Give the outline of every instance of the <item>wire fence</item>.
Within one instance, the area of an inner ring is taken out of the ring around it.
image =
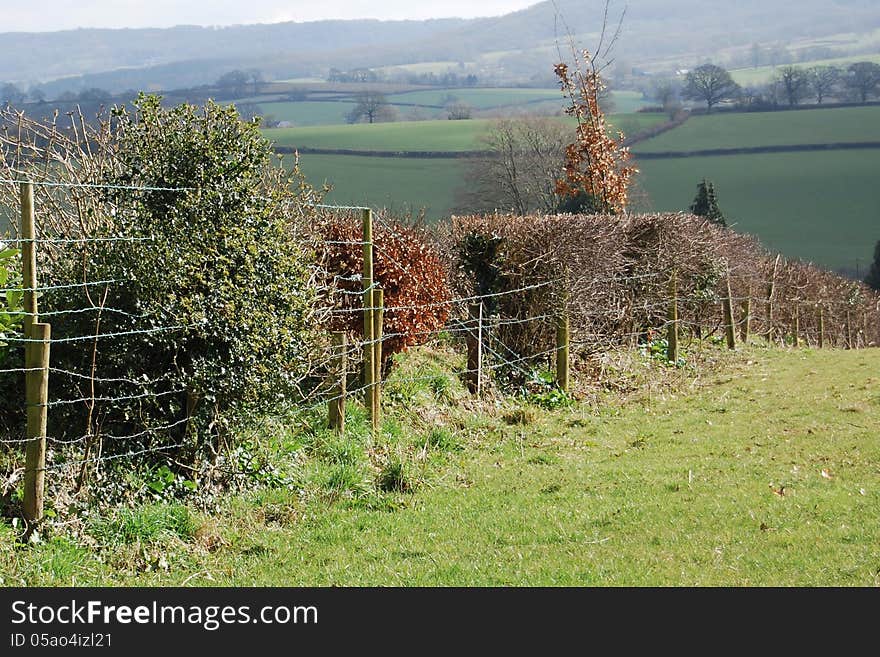
[[[496,376],[514,386],[534,382],[542,371],[567,391],[572,361],[609,350],[659,345],[671,365],[680,363],[680,342],[722,337],[731,348],[755,335],[773,343],[854,348],[878,345],[880,302],[857,285],[798,263],[755,257],[751,262],[726,256],[722,270],[692,268],[693,252],[702,256],[710,249],[696,238],[683,249],[650,233],[664,226],[632,223],[615,230],[590,226],[592,233],[576,235],[569,242],[582,250],[561,264],[553,257],[560,240],[521,239],[520,268],[508,270],[504,288],[474,293],[474,281],[463,277],[449,259],[437,261],[450,272],[447,293],[409,302],[378,274],[394,270],[399,288],[423,273],[393,245],[410,238],[404,228],[379,215],[373,233],[373,213],[364,207],[315,205],[321,212],[360,215],[371,228],[320,238],[316,248],[327,253],[363,252],[362,271],[323,269],[316,275],[325,281],[321,313],[325,334],[344,332],[343,346],[324,339],[308,357],[293,400],[304,413],[347,399],[365,401],[375,429],[382,408],[379,393],[390,356],[409,346],[440,342],[460,350],[466,365],[455,370],[472,393],[483,393]],[[2,295],[25,295],[24,307],[5,314],[25,320],[23,328],[0,335],[0,385],[9,401],[0,415],[0,443],[14,456],[5,461],[7,482],[21,469],[21,450],[42,443],[41,460],[24,465],[25,472],[84,479],[111,462],[177,455],[198,440],[191,413],[199,400],[178,370],[157,373],[145,365],[141,373],[117,366],[127,353],[149,354],[151,341],[159,334],[180,334],[182,350],[207,327],[207,320],[180,324],[173,311],[149,312],[113,303],[139,281],[122,278],[59,280],[40,286],[34,279],[0,289]],[[2,242],[30,257],[44,249],[74,249],[86,261],[92,248],[126,248],[152,241],[150,237],[32,234],[26,230]],[[121,192],[189,192],[190,188],[115,186],[106,186]],[[602,244],[616,241],[625,229],[633,245],[600,256]],[[50,338],[27,332],[41,320],[52,320]],[[393,384],[428,382],[435,376],[392,376]],[[102,186],[44,183],[47,187],[95,189]],[[431,318],[427,328],[403,318]],[[40,379],[44,382],[42,397],[32,395]],[[35,365],[34,356],[42,348],[46,361]],[[356,364],[349,370],[338,371],[341,360]],[[716,251],[736,252],[726,241]],[[0,184],[19,184],[16,179],[1,179]],[[200,389],[198,397],[210,396],[213,391]],[[33,426],[38,410],[43,426]]]

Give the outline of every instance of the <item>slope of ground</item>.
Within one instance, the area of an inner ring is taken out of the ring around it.
[[[691,151],[725,148],[746,148],[785,145],[880,141],[880,106],[751,113],[731,113],[693,116],[680,127],[639,144],[633,149],[638,152]]]
[[[800,257],[831,269],[844,268],[864,276],[873,252],[873,246],[880,237],[876,211],[880,204],[880,190],[875,181],[880,150],[860,150],[798,153],[777,153],[639,161],[639,184],[646,190],[652,207],[660,211],[685,210],[692,203],[698,182],[706,177],[714,182],[722,210],[738,231],[755,234],[767,245],[791,257]],[[825,114],[819,111],[804,114]]]
[[[197,514],[178,506],[154,506],[92,521],[91,544],[60,537],[29,549],[13,548],[9,526],[0,525],[0,583],[7,585],[396,585],[877,586],[880,582],[880,391],[880,351],[787,351],[752,347],[683,387],[643,395],[628,402],[607,398],[599,406],[547,411],[458,403],[447,413],[420,415],[406,388],[389,381],[388,403],[422,422],[431,435],[408,435],[392,412],[379,440],[413,444],[426,454],[423,484],[413,492],[396,493],[381,504],[339,494],[303,502],[296,487],[269,489],[228,503],[221,513]],[[356,432],[345,452],[327,436],[321,449],[340,458],[359,447]]]

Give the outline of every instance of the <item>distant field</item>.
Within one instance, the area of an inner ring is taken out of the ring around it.
[[[627,114],[634,113],[643,107],[653,104],[649,101],[644,100],[641,92],[631,91],[612,91],[611,96],[613,103],[613,112],[616,114]]]
[[[479,150],[478,137],[486,131],[489,120],[464,120],[460,121],[436,120],[430,121],[318,126],[301,128],[271,129],[265,131],[266,136],[280,145],[305,148],[348,149],[357,150],[396,151],[458,151]]]
[[[387,100],[392,103],[411,103],[427,105],[442,105],[446,102],[446,98],[451,95],[476,109],[486,109],[505,106],[518,105],[535,101],[558,100],[561,108],[565,105],[564,99],[559,89],[487,88],[449,89],[426,90],[390,95]]]
[[[298,126],[309,126],[333,124],[344,124],[346,115],[355,107],[354,103],[311,101],[303,102],[263,103],[259,105],[265,114],[273,116],[278,121],[289,121]]]
[[[872,256],[874,244],[880,239],[880,187],[877,183],[880,150],[782,153],[660,160],[644,160],[639,163],[641,185],[648,193],[656,209],[664,211],[686,210],[695,196],[697,183],[704,177],[714,181],[721,207],[738,231],[755,234],[768,246],[789,255],[806,259],[829,268],[858,267],[863,273]]]
[[[738,231],[755,234],[767,245],[793,257],[800,257],[829,268],[858,267],[864,272],[880,234],[877,213],[880,203],[880,189],[875,182],[880,150],[811,153],[789,153],[640,161],[639,183],[649,195],[652,207],[636,208],[669,211],[686,210],[695,195],[697,183],[705,176],[715,182],[720,204]],[[302,166],[308,178],[317,185],[327,179],[335,186],[329,202],[416,209],[426,206],[428,218],[439,219],[448,216],[455,203],[455,193],[464,183],[465,162],[453,159],[374,158],[347,156],[302,155]]]
[[[380,67],[374,70],[379,72],[388,73],[408,72],[417,74],[428,73],[443,74],[449,71],[458,71],[459,65],[459,61],[446,61],[423,62],[401,65]]]
[[[721,148],[755,147],[777,145],[872,141],[880,141],[880,107],[855,107],[847,108],[757,113],[737,113],[694,116],[680,127],[638,145],[635,150],[642,152],[675,151],[688,151]]]
[[[773,78],[778,67],[763,66],[756,68],[733,69],[730,72],[736,82],[743,86],[753,86],[765,84]],[[880,54],[865,54],[819,60],[792,64],[798,67],[804,68],[822,65],[832,65],[842,67],[857,61],[868,61],[880,63]]]
[[[328,182],[333,185],[333,190],[327,199],[328,203],[346,205],[365,205],[377,208],[387,207],[402,212],[410,210],[416,213],[424,207],[429,218],[436,219],[449,216],[453,208],[455,191],[464,184],[465,161],[456,159],[418,159],[304,154],[300,156],[301,168],[311,183],[318,185]]]
[[[480,138],[492,123],[488,118],[456,121],[441,120],[345,125],[320,125],[298,128],[268,129],[264,131],[267,137],[281,146],[293,146],[301,148],[343,149],[377,151],[428,151],[461,152],[481,149]],[[609,117],[609,122],[613,128],[633,132],[665,120],[665,116],[660,114],[622,114]],[[559,118],[560,121],[573,121],[567,118]]]

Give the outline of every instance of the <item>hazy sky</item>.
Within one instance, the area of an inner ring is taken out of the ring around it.
[[[499,15],[535,4],[540,0],[443,0],[436,2],[413,0],[113,0],[44,0],[33,4],[26,2],[3,2],[0,31],[50,31],[83,27],[164,27],[183,24],[221,25],[356,18],[403,19],[418,19],[455,16],[468,17]]]

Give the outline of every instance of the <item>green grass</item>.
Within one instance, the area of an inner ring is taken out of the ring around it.
[[[610,93],[613,101],[613,109],[615,114],[629,114],[634,113],[643,107],[653,104],[649,101],[644,100],[641,92],[633,91],[614,91]]]
[[[880,237],[878,230],[878,210],[880,206],[880,188],[877,184],[877,166],[880,150],[782,153],[641,161],[639,181],[649,196],[654,208],[663,211],[686,210],[694,199],[698,182],[705,177],[714,182],[722,210],[738,231],[756,234],[763,243],[788,255],[813,261],[828,268],[859,267],[863,275],[872,256],[873,246]]]
[[[778,67],[766,66],[755,68],[732,69],[730,72],[735,81],[742,86],[756,86],[766,84],[774,78]],[[793,64],[800,68],[808,68],[823,65],[836,66],[844,68],[851,63],[863,61],[869,61],[880,64],[880,54],[863,54],[858,55],[833,58]]]
[[[327,202],[344,205],[365,205],[378,208],[384,207],[404,212],[411,210],[417,212],[424,206],[430,219],[437,219],[449,216],[454,205],[454,191],[464,184],[465,160],[451,159],[422,159],[302,154],[300,158],[301,168],[310,182],[319,185],[326,181],[333,185],[333,191],[327,196]]]
[[[880,141],[880,107],[854,107],[844,108],[779,112],[718,114],[694,116],[681,126],[638,145],[634,150],[641,152],[676,151],[688,151],[721,148],[759,147],[763,146],[868,141]]]
[[[489,121],[483,120],[464,120],[458,121],[437,120],[429,121],[322,126],[265,130],[266,137],[280,145],[315,148],[392,151],[458,151],[479,150],[478,138],[487,129]]]
[[[488,109],[502,107],[523,105],[534,101],[553,100],[559,101],[560,110],[566,103],[559,89],[502,88],[458,88],[447,89],[416,91],[388,96],[389,102],[396,103],[401,102],[428,105],[443,105],[449,95],[455,96],[459,101],[470,105],[476,109]]]
[[[346,120],[346,116],[354,106],[354,103],[320,101],[296,102],[261,103],[260,107],[265,114],[273,116],[277,121],[290,121],[296,126],[308,126],[334,124],[343,124]]]
[[[477,413],[455,403],[439,414],[421,417],[426,429],[409,434],[396,424],[406,402],[390,402],[385,432],[375,448],[359,447],[334,459],[345,464],[364,464],[365,453],[381,452],[369,486],[380,492],[357,494],[358,476],[336,474],[344,494],[323,494],[305,502],[294,490],[267,490],[233,500],[219,513],[204,514],[195,533],[150,534],[137,546],[121,544],[90,547],[68,538],[56,538],[28,549],[12,547],[12,531],[0,523],[0,573],[3,585],[191,585],[268,586],[312,585],[831,586],[875,586],[880,584],[880,397],[877,390],[880,351],[784,351],[752,347],[714,373],[704,372],[696,386],[669,389],[623,403],[609,399],[596,408],[582,406],[553,412],[534,410],[525,425],[506,423],[490,404]],[[433,446],[448,441],[428,432],[445,423],[459,440],[442,453]],[[350,440],[362,441],[362,417]],[[404,466],[396,459],[402,452],[410,455]]]
[[[294,146],[302,148],[342,149],[376,151],[432,151],[455,152],[479,150],[483,148],[480,139],[489,129],[492,123],[491,119],[473,119],[456,121],[440,120],[344,125],[327,125],[292,128],[268,129],[264,131],[267,138],[282,146]],[[664,115],[631,113],[611,115],[608,121],[614,126],[626,130],[643,128],[665,120]],[[572,138],[574,134],[573,120],[566,118],[560,118],[556,120],[572,122]]]

